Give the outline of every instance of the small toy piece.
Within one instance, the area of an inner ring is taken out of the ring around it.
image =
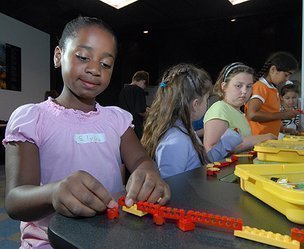
[[[124,211],[135,215],[141,217],[147,214],[147,212],[143,212],[143,211],[138,209],[137,204],[133,204],[131,207],[127,207],[125,203],[125,196],[121,196],[118,200],[118,203],[121,207],[122,205],[122,210]]]
[[[235,230],[234,233],[235,236],[250,240],[274,246],[281,248],[295,249],[299,249],[300,247],[300,242],[296,240],[293,240],[290,236],[286,235],[282,235],[278,233],[274,233],[270,231],[266,231],[261,229],[253,228],[252,228],[248,226],[243,226],[243,231]]]
[[[135,215],[141,217],[147,214],[147,212],[144,212],[137,209],[137,204],[134,204],[130,207],[122,206],[122,210],[124,211]]]
[[[190,220],[186,218],[187,219],[179,219],[177,224],[178,228],[185,232],[188,231],[194,230],[195,228],[195,223],[194,223]]]
[[[115,208],[108,208],[107,211],[107,218],[111,220],[112,219],[119,218],[119,212],[118,207],[113,207]]]
[[[215,167],[210,167],[212,168],[207,168],[207,172],[206,170],[208,176],[216,176],[220,170],[219,168]]]
[[[223,162],[214,162],[214,165],[218,167],[219,168],[225,167],[230,165],[232,163],[225,161]]]
[[[300,242],[304,242],[304,229],[301,230],[297,228],[292,228],[291,231],[291,235],[292,239],[296,240]]]

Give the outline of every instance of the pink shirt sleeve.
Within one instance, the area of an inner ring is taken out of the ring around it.
[[[4,146],[9,142],[16,141],[14,142],[21,141],[23,142],[28,141],[32,143],[39,144],[38,134],[37,130],[39,119],[40,114],[39,109],[36,105],[32,104],[28,104],[17,108],[12,114],[10,118],[6,128],[5,137],[2,142]]]

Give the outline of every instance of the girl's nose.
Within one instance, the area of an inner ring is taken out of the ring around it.
[[[86,72],[89,73],[90,73],[95,76],[99,76],[101,73],[101,69],[100,71],[101,65],[100,67],[100,62],[99,62],[92,60],[88,62],[86,68]]]

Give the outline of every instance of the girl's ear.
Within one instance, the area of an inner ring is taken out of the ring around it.
[[[199,106],[199,101],[197,98],[192,101],[192,105],[191,106],[193,111],[196,111],[198,104]]]
[[[54,62],[54,66],[55,68],[59,68],[61,65],[61,56],[62,52],[60,48],[58,47],[60,46],[56,46],[54,53],[54,60],[53,58]]]
[[[221,85],[221,90],[224,91],[225,87],[227,84],[227,82],[222,82]]]
[[[269,69],[269,73],[273,73],[277,72],[277,67],[274,65],[272,65]]]

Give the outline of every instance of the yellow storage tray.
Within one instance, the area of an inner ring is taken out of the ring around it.
[[[296,141],[274,140],[269,140],[262,143],[258,144],[254,146],[254,150],[257,151],[257,156],[258,160],[263,161],[285,162],[292,163],[300,163],[304,162],[304,141]]]
[[[258,164],[260,165],[244,164],[236,165],[235,173],[240,179],[240,185],[241,189],[250,193],[286,216],[291,221],[298,224],[304,224],[304,189],[290,189],[270,179],[273,177],[282,178],[288,178],[289,182],[295,182],[300,183],[304,182],[304,163],[300,164]]]
[[[304,141],[304,136],[302,135],[286,135],[283,137],[283,141]]]

